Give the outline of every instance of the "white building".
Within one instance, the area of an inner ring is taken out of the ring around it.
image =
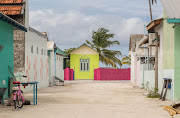
[[[48,41],[47,44],[48,51],[49,61],[50,59],[49,64],[49,79],[51,80],[49,80],[52,84],[54,77],[55,76],[59,78],[59,79],[64,80],[64,70],[66,63],[64,60],[66,57],[67,59],[66,54],[67,53],[65,53],[60,49],[56,46],[55,42],[51,41]]]

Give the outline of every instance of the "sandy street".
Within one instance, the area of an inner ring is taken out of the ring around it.
[[[32,106],[25,106],[21,109],[17,110],[13,110],[12,107],[8,107],[0,106],[0,118],[171,118],[169,114],[161,107],[158,106],[163,105],[170,105],[172,102],[169,101],[163,102],[157,99],[150,99],[143,95],[146,91],[142,89],[135,87],[127,81],[117,82],[100,82],[86,81],[88,82],[80,81],[76,81],[72,82],[66,82],[66,86],[55,87],[51,87],[45,88],[38,90],[38,105],[36,106],[30,105]],[[32,97],[32,93],[28,93],[24,95],[28,98],[28,99]]]

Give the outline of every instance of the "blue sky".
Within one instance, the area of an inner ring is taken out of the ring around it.
[[[55,41],[58,46],[62,49],[70,48],[79,46],[87,40],[91,40],[91,34],[92,30],[96,30],[101,27],[104,27],[110,30],[110,32],[115,34],[114,40],[120,41],[120,46],[114,46],[110,49],[122,51],[123,55],[128,55],[129,36],[134,33],[139,34],[144,33],[144,26],[150,21],[149,12],[149,7],[148,0],[29,0],[30,20],[30,25],[36,29],[40,31],[48,31],[50,36],[50,40]],[[153,19],[162,17],[162,7],[160,1],[156,1],[159,3],[153,5],[152,10],[153,8]],[[100,66],[105,66],[101,64]],[[128,66],[123,66],[126,67]]]

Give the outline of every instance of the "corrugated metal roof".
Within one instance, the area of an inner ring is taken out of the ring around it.
[[[57,47],[57,52],[56,53],[61,55],[66,56],[67,54],[61,50],[61,49]]]
[[[173,19],[180,19],[180,0],[161,0],[161,2],[166,13],[168,18]]]

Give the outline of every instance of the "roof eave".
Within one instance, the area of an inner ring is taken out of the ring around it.
[[[164,18],[159,18],[161,19],[157,19],[152,21],[146,26],[147,30],[148,31],[153,28],[157,26],[162,23],[163,19]]]
[[[16,21],[6,15],[4,15],[4,14],[0,12],[0,20],[1,20],[15,27],[16,27],[21,30],[27,32],[27,28]]]

